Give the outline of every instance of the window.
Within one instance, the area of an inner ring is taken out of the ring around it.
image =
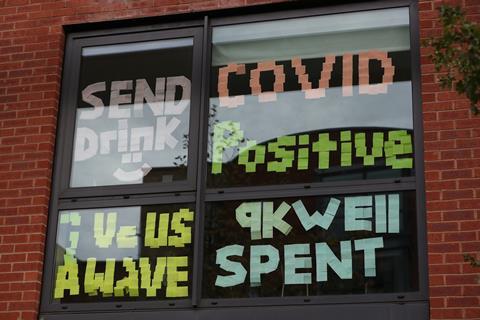
[[[145,317],[174,315],[179,318],[238,318],[250,315],[290,319],[299,307],[307,319],[319,312],[336,313],[327,304],[342,303],[346,315],[362,312],[360,302],[371,302],[370,307],[385,311],[400,302],[419,319],[426,317],[427,301],[424,227],[422,145],[418,81],[418,45],[415,33],[415,2],[304,9],[238,16],[222,13],[193,20],[116,29],[72,32],[68,34],[52,198],[42,304],[42,314],[48,319],[68,312],[82,319],[102,311],[141,310]],[[266,306],[250,311],[248,306]]]

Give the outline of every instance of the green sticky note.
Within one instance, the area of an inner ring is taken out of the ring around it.
[[[383,133],[377,132],[373,134],[373,144],[372,149],[369,155],[366,145],[366,137],[365,133],[359,133],[355,134],[355,153],[356,157],[363,158],[363,164],[366,166],[370,166],[375,164],[375,158],[382,157],[383,141]]]
[[[299,138],[299,144],[304,145],[308,145],[309,143],[309,135],[300,135]]]
[[[70,221],[73,227],[74,226],[80,226],[81,222],[81,217],[79,213],[77,212],[74,212],[70,213]]]
[[[385,144],[386,165],[390,166],[394,169],[406,169],[413,168],[413,157],[404,157],[398,158],[397,155],[404,155],[411,154],[413,151],[411,135],[406,132],[406,130],[397,130],[393,131],[390,131],[388,135],[389,139]]]
[[[366,137],[365,133],[356,133],[355,136],[355,144],[358,145],[363,145],[363,146],[365,145]]]
[[[167,262],[167,281],[166,296],[167,298],[180,297],[188,297],[188,286],[180,286],[177,282],[183,282],[188,281],[188,271],[184,270],[178,270],[178,268],[188,268],[188,257],[184,256],[180,256],[178,257],[168,257]]]
[[[62,213],[60,216],[60,224],[68,224],[70,221],[70,215],[67,213]]]
[[[116,232],[117,216],[117,212],[110,212],[107,214],[106,227],[104,225],[104,217],[106,215],[102,212],[96,212],[94,218],[94,236],[96,241],[96,245],[101,248],[109,248],[111,245]]]
[[[351,131],[341,131],[340,135],[341,141],[350,141],[351,139]]]
[[[139,261],[141,278],[141,283],[140,287],[146,291],[146,297],[153,297],[157,296],[157,290],[162,289],[162,280],[163,280],[166,268],[166,257],[157,257],[155,269],[152,276],[152,272],[149,260],[149,258],[141,257]]]
[[[174,236],[169,236],[168,241],[169,246],[179,247],[183,247],[187,244],[191,244],[191,227],[185,226],[185,222],[189,222],[193,221],[194,217],[194,213],[188,209],[182,208],[178,212],[174,212],[172,216],[171,228],[176,235]]]
[[[245,147],[240,148],[238,160],[238,164],[245,166],[245,172],[249,173],[256,172],[258,164],[263,164],[265,161],[265,146],[261,145],[256,145],[256,141],[252,140],[248,141]],[[250,152],[254,152],[254,160],[250,162],[249,158]]]
[[[113,296],[113,289],[115,266],[115,259],[108,258],[105,262],[105,272],[95,272],[96,264],[96,258],[87,258],[87,264],[85,273],[84,284],[84,292],[91,296],[96,296],[100,291],[104,297]]]
[[[69,251],[69,254],[74,255],[78,246],[79,236],[79,232],[70,232],[69,237],[70,243],[70,247],[66,250]]]
[[[268,151],[274,153],[276,159],[280,159],[280,161],[269,161],[267,164],[267,171],[272,172],[286,172],[288,168],[292,167],[295,154],[294,150],[287,150],[282,146],[294,146],[296,143],[296,136],[284,136],[277,138],[277,141],[268,143]]]
[[[54,296],[55,299],[62,299],[65,295],[65,290],[69,290],[69,296],[78,295],[80,287],[79,285],[78,270],[78,265],[77,260],[71,255],[66,254],[64,257],[64,265],[58,267],[56,277],[55,279]]]
[[[224,121],[214,125],[213,132],[212,169],[212,174],[219,174],[222,172],[223,156],[225,149],[235,147],[241,142],[244,136],[243,132],[240,128],[240,123],[231,121]]]
[[[136,226],[121,226],[117,234],[117,244],[118,248],[133,248],[137,247],[137,230]]]
[[[330,136],[329,133],[323,133],[318,135],[318,141],[312,144],[312,149],[314,152],[318,152],[319,158],[318,169],[328,169],[330,161],[330,151],[337,151],[337,142],[330,140]]]
[[[297,169],[300,170],[306,170],[308,169],[309,159],[309,149],[307,148],[300,148],[298,151]]]
[[[157,228],[156,218],[158,213],[154,212],[148,212],[146,220],[145,234],[144,243],[146,247],[155,248],[159,248],[168,245],[168,236],[169,218],[170,214],[166,213],[159,214],[158,236],[154,235]]]

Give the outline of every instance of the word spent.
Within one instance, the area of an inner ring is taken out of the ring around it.
[[[352,243],[355,251],[363,252],[363,268],[365,277],[376,277],[376,261],[375,254],[377,249],[381,249],[384,245],[382,236],[373,238],[353,240],[340,241],[340,259],[335,255],[326,242],[315,243],[314,247],[316,271],[316,282],[323,282],[328,281],[328,266],[342,279],[352,279]],[[312,284],[312,272],[298,272],[297,269],[312,269],[312,261],[310,243],[301,244],[294,244],[284,245],[283,250],[284,263],[282,267],[284,275],[283,280],[285,285],[302,284]],[[241,262],[233,261],[230,257],[243,257],[244,249],[242,245],[234,244],[216,250],[216,264],[230,275],[217,275],[215,285],[221,287],[229,287],[245,283],[247,270]],[[271,245],[251,245],[250,250],[250,262],[249,266],[250,276],[250,287],[260,287],[262,275],[266,275],[277,270],[280,264],[280,251]]]

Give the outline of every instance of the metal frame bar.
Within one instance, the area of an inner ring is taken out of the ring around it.
[[[194,204],[195,198],[194,192],[181,192],[195,189],[194,184],[196,180],[198,138],[199,124],[197,120],[200,110],[202,49],[203,51],[203,28],[195,28],[153,31],[148,27],[136,28],[133,33],[124,30],[114,35],[106,35],[101,32],[91,32],[68,35],[66,43],[62,89],[56,139],[56,149],[52,191],[50,203],[41,304],[41,312],[53,312],[102,310],[167,308],[190,307],[191,303],[190,299],[156,301],[142,301],[75,303],[61,304],[52,302],[53,282],[55,271],[55,253],[58,211],[64,209],[80,209],[104,207],[146,205],[189,202]],[[188,178],[185,183],[173,183],[167,186],[158,183],[142,186],[129,185],[123,186],[106,186],[90,188],[68,188],[73,147],[76,108],[72,107],[76,105],[78,94],[78,86],[81,58],[81,49],[85,46],[136,42],[142,41],[174,38],[193,37],[194,47],[192,69],[192,89],[189,130],[190,137],[189,150]],[[169,28],[177,28],[174,24]]]
[[[417,223],[417,241],[418,253],[419,275],[419,287],[424,299],[428,301],[428,261],[427,238],[427,217],[425,191],[424,147],[423,122],[421,91],[420,49],[419,20],[418,14],[419,10],[417,1],[411,1],[410,8],[410,27],[412,84],[412,102],[414,126],[414,144],[416,187]]]
[[[265,5],[241,9],[242,15],[238,15],[238,11],[228,10],[215,11],[205,14],[178,15],[160,18],[164,21],[177,21],[142,25],[153,19],[135,20],[132,27],[126,29],[121,26],[126,21],[89,25],[67,35],[60,107],[51,200],[50,204],[41,307],[42,314],[89,311],[94,309],[107,311],[138,309],[150,309],[165,308],[185,311],[198,306],[205,310],[244,306],[286,306],[388,302],[393,303],[419,302],[428,303],[428,276],[427,257],[422,114],[421,108],[418,6],[416,0],[389,0],[383,1],[345,4],[312,8],[312,2],[301,4],[302,8],[283,10],[285,6],[275,5]],[[415,176],[396,179],[388,179],[247,187],[221,188],[206,188],[207,171],[206,150],[208,136],[209,90],[211,59],[211,42],[212,28],[216,26],[340,13],[390,8],[410,7],[410,25],[413,114],[414,124]],[[418,267],[419,277],[419,290],[413,292],[360,295],[333,295],[310,297],[216,299],[202,299],[203,249],[203,234],[205,203],[219,201],[297,196],[397,191],[416,190]],[[158,35],[155,39],[188,34],[194,36],[194,52],[193,77],[197,84],[192,91],[192,101],[190,119],[190,133],[197,133],[195,144],[189,144],[189,170],[194,169],[186,184],[177,183],[165,188],[158,183],[147,186],[110,186],[94,188],[68,188],[75,118],[74,111],[66,109],[76,101],[81,47],[88,44],[105,44],[108,38],[114,43],[137,41],[146,33]],[[172,301],[105,302],[78,304],[52,304],[50,299],[53,288],[54,258],[58,210],[131,205],[193,202],[196,208],[193,255],[194,259],[191,299]],[[258,7],[262,13],[252,14]],[[100,27],[104,29],[91,30]],[[197,18],[201,15],[203,20]]]
[[[93,197],[124,194],[135,194],[194,190],[196,168],[197,164],[198,123],[200,94],[201,65],[202,35],[201,29],[197,28],[188,28],[190,29],[168,30],[151,32],[135,33],[107,36],[99,36],[91,38],[84,38],[76,39],[75,43],[79,46],[78,50],[88,46],[124,43],[129,43],[152,40],[158,40],[175,38],[192,37],[194,42],[193,49],[191,105],[190,106],[189,140],[187,173],[187,180],[165,184],[158,182],[141,185],[122,185],[91,187],[73,188],[69,187],[70,175],[72,163],[74,136],[74,130],[68,130],[64,131],[66,142],[62,163],[61,198],[68,198]],[[78,90],[68,96],[67,101],[62,101],[61,108],[67,110],[67,128],[75,128],[76,104],[78,97]],[[73,88],[77,89],[80,73],[81,51],[73,58],[77,60],[72,68],[66,71],[76,75],[68,85],[68,89]]]

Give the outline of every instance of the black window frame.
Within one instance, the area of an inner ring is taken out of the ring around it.
[[[285,5],[267,5],[237,10],[224,10],[202,13],[143,19],[127,22],[116,22],[72,27],[66,38],[66,42],[61,96],[58,121],[52,190],[49,209],[48,227],[42,288],[41,313],[47,315],[99,311],[156,310],[156,312],[177,310],[192,315],[199,310],[225,308],[232,311],[254,306],[276,307],[283,306],[325,306],[331,304],[384,303],[428,303],[428,289],[425,198],[423,152],[423,130],[420,88],[420,71],[418,5],[416,0],[393,0],[324,6],[300,5],[295,10]],[[304,184],[273,185],[249,187],[208,188],[206,183],[207,175],[206,153],[208,133],[209,86],[211,65],[211,40],[213,27],[236,24],[391,8],[408,7],[410,18],[410,42],[415,176],[358,181],[320,182]],[[356,295],[334,295],[301,297],[217,299],[206,299],[201,297],[205,205],[209,202],[316,195],[354,194],[396,191],[411,190],[416,191],[416,211],[419,290],[411,292]],[[184,182],[176,182],[165,185],[161,183],[150,183],[143,185],[128,185],[70,188],[69,184],[75,122],[75,109],[77,98],[80,67],[81,49],[86,46],[176,38],[189,36],[194,37],[191,104],[190,111],[190,133],[196,133],[189,145],[188,179]],[[79,303],[57,303],[52,298],[55,270],[55,251],[58,214],[60,210],[144,205],[195,202],[195,228],[193,242],[193,280],[189,301],[173,300]]]

